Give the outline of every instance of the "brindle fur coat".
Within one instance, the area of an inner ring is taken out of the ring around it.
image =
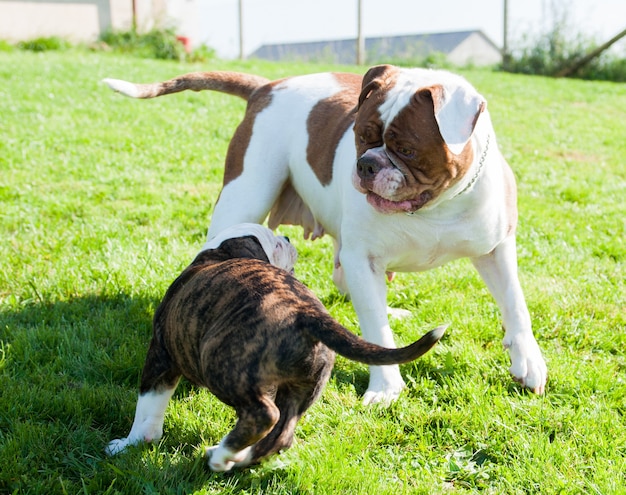
[[[272,264],[259,239],[261,234],[247,236],[225,239],[218,248],[202,251],[171,285],[154,316],[153,334],[142,375],[136,421],[140,423],[132,439],[114,440],[109,446],[110,453],[116,453],[129,444],[158,438],[162,434],[163,397],[169,399],[182,375],[195,385],[208,388],[216,397],[236,410],[238,420],[233,430],[216,446],[207,450],[212,470],[222,471],[254,463],[291,445],[297,421],[319,396],[331,373],[336,352],[350,359],[368,364],[382,365],[406,362],[417,358],[430,349],[442,336],[444,328],[434,329],[412,345],[399,349],[386,349],[360,339],[333,319],[318,298],[288,271]],[[139,410],[143,398],[149,409],[156,399],[162,410],[157,414]],[[154,423],[157,416],[155,431],[141,431],[141,423]]]

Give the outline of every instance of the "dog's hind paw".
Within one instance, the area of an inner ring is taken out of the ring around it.
[[[219,472],[225,472],[229,471],[234,467],[244,467],[250,465],[252,450],[250,446],[240,451],[234,452],[220,444],[206,448],[205,452],[208,462],[209,467],[212,471]]]
[[[231,461],[227,460],[227,456],[223,455],[224,454],[223,450],[220,445],[214,445],[216,446],[207,447],[205,451],[206,456],[208,460],[208,464],[210,469],[215,472],[226,472],[232,469],[235,463]]]
[[[388,366],[370,366],[370,380],[368,388],[364,395],[363,400],[363,405],[379,404],[387,406],[396,400],[406,386],[397,365],[392,365]]]

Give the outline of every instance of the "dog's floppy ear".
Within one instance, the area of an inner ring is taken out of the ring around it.
[[[362,86],[357,109],[360,108],[363,103],[369,96],[373,92],[383,87],[388,79],[390,74],[397,72],[397,68],[390,65],[379,65],[371,68],[365,74],[362,82]]]
[[[260,240],[253,234],[236,238],[225,239],[220,245],[220,249],[226,252],[228,258],[243,258],[258,259],[263,261],[270,262],[269,258],[262,245]]]
[[[422,95],[426,92],[430,93],[433,103],[435,116],[441,135],[451,152],[455,154],[460,154],[473,133],[475,127],[480,114],[486,109],[486,100],[470,86],[465,84],[459,84],[453,87],[446,87],[438,84],[430,87],[421,89],[415,96]]]

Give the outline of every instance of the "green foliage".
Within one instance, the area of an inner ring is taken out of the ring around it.
[[[30,40],[18,42],[17,46],[21,49],[35,52],[39,52],[61,50],[67,50],[72,46],[68,41],[56,36],[50,37],[41,37]]]
[[[371,61],[371,65],[386,64],[390,64],[405,67],[420,67],[436,69],[453,69],[455,65],[448,61],[447,55],[441,52],[432,52],[425,56],[421,55],[408,55],[397,58],[376,59]]]
[[[193,63],[204,63],[216,58],[215,50],[205,45],[199,46],[192,50],[186,51],[184,44],[177,37],[173,30],[166,30],[154,29],[145,33],[139,33],[135,30],[123,31],[106,31],[101,35],[98,43],[89,44],[88,48],[92,51],[112,51],[122,54],[131,54],[143,58],[150,58],[166,60],[175,60]],[[73,48],[80,50],[87,48],[82,45],[73,46],[70,42],[58,37],[43,37],[19,42],[15,45],[0,39],[0,52],[10,52],[16,48],[29,51],[40,52],[55,50],[66,50]]]
[[[216,58],[216,53],[214,49],[209,47],[206,45],[202,45],[190,51],[190,53],[187,53],[185,58],[187,62],[194,63],[205,63],[212,60]]]
[[[5,40],[0,39],[0,52],[9,52],[14,50],[14,46],[12,44]]]
[[[134,30],[124,31],[107,31],[100,36],[100,40],[106,48],[119,53],[130,54],[141,57],[168,60],[177,60],[191,62],[206,62],[215,58],[215,51],[204,45],[196,48],[187,53],[184,44],[176,35],[174,30],[154,29],[145,33],[141,33]],[[95,49],[104,47],[96,45]]]
[[[580,33],[570,22],[566,2],[561,5],[557,3],[553,4],[552,24],[546,31],[533,35],[526,35],[514,45],[512,52],[503,65],[503,69],[515,73],[552,76],[569,67],[595,49],[598,45],[595,40]],[[626,81],[626,52],[608,51],[597,57],[576,71],[572,76],[583,79],[604,80],[619,82]]]
[[[601,80],[617,82],[626,82],[626,51],[620,56],[610,53],[604,54],[594,59],[573,74],[574,77],[591,80]],[[592,44],[589,49],[589,51],[594,48]]]
[[[554,75],[573,64],[596,48],[595,42],[580,37],[576,39],[567,39],[565,31],[555,30],[532,41],[528,41],[526,45],[515,52],[504,68],[510,72],[537,75]],[[626,57],[621,57],[614,53],[604,53],[577,70],[572,76],[582,79],[599,80],[626,82]]]
[[[101,34],[100,40],[105,43],[114,50],[121,53],[131,53],[135,55],[147,58],[152,58],[168,60],[180,60],[184,58],[185,53],[183,44],[176,37],[174,30],[160,30],[154,29],[144,33],[140,33],[135,30],[121,31],[107,31]]]
[[[424,358],[401,367],[408,388],[391,408],[363,407],[360,400],[368,381],[367,367],[339,358],[324,394],[298,425],[295,444],[288,452],[252,469],[225,475],[209,472],[202,457],[203,447],[217,442],[234,424],[234,413],[207,392],[182,383],[167,411],[164,439],[156,445],[138,447],[119,457],[107,458],[103,450],[109,439],[127,434],[132,423],[138,383],[150,336],[152,315],[165,289],[201,247],[222,180],[227,145],[246,108],[243,100],[216,93],[185,93],[139,102],[109,91],[100,81],[104,76],[150,82],[201,69],[202,65],[126,57],[107,52],[0,52],[0,179],[0,493],[57,495],[66,493],[255,494],[536,494],[623,493],[626,482],[626,315],[626,263],[624,209],[626,136],[626,86],[607,83],[533,77],[481,70],[461,71],[488,100],[500,147],[516,173],[519,192],[518,248],[520,272],[538,340],[549,365],[549,381],[544,398],[523,391],[507,374],[508,359],[501,345],[501,319],[493,300],[467,259],[421,274],[399,274],[389,286],[389,305],[412,311],[411,318],[391,321],[398,343],[407,343],[439,323],[452,323],[443,341]],[[332,242],[326,237],[314,242],[301,240],[301,228],[280,227],[300,251],[296,275],[311,287],[338,320],[358,332],[352,305],[332,286]],[[273,64],[259,61],[229,62],[215,60],[211,68],[250,72],[274,79],[293,74],[340,69],[334,66]],[[343,67],[356,73],[364,68]]]

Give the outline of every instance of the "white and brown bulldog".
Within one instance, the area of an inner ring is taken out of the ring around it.
[[[469,257],[484,280],[502,312],[505,330],[503,344],[510,354],[512,378],[537,393],[543,393],[547,377],[546,365],[532,331],[530,317],[518,277],[515,234],[517,221],[516,186],[513,174],[500,152],[484,98],[462,77],[443,71],[398,68],[387,65],[372,68],[363,76],[339,73],[322,73],[270,81],[261,77],[231,72],[190,73],[162,83],[137,84],[111,79],[104,80],[112,89],[136,98],[149,98],[185,90],[217,90],[247,99],[247,111],[230,144],[226,162],[223,188],[215,208],[208,234],[209,240],[227,227],[242,222],[263,222],[268,214],[271,229],[281,224],[300,224],[309,238],[329,233],[335,241],[335,284],[351,296],[365,340],[388,347],[395,345],[387,314],[385,274],[397,271],[420,271],[434,268],[456,258]],[[395,399],[405,385],[397,366],[372,367],[364,403],[383,402]]]

